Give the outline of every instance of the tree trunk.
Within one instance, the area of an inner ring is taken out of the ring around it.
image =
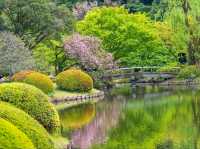
[[[188,40],[190,40],[188,44],[188,61],[189,65],[195,65],[196,63],[195,51],[195,47],[193,46],[193,42],[191,36],[190,39]]]

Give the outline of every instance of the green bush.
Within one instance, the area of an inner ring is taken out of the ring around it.
[[[0,102],[0,117],[10,122],[15,125],[18,129],[27,135],[32,141],[34,145],[37,149],[54,149],[54,145],[49,134],[48,133],[38,122],[23,111],[9,104],[4,102]]]
[[[19,72],[14,74],[11,79],[12,81],[21,82],[30,74],[34,72],[35,71],[29,70],[23,70],[25,71],[21,71]]]
[[[33,145],[29,138],[22,132],[16,127],[11,123],[1,118],[0,119],[0,149],[36,149]]]
[[[178,64],[176,63],[171,63],[169,64],[164,66],[159,69],[158,72],[165,72],[176,73],[181,70],[180,69],[180,68]]]
[[[34,86],[35,86],[40,89],[47,94],[51,94],[54,90],[53,82],[52,81],[49,77],[44,74],[37,72],[36,72],[29,70],[25,70],[27,71],[23,71],[16,73],[17,74],[13,75],[12,80],[18,82],[24,82],[28,84],[30,84]]]
[[[50,133],[54,133],[60,130],[60,123],[58,114],[56,110],[53,105],[49,102],[49,100],[48,96],[43,93],[42,91],[35,87],[27,84],[21,83],[5,83],[0,85],[0,101],[3,101],[8,102],[25,111],[26,112],[41,123]]]
[[[197,66],[193,65],[189,66],[184,67],[186,68],[181,69],[177,77],[178,78],[182,79],[186,79],[193,78],[193,79],[199,77],[200,77],[200,70]]]
[[[56,80],[57,86],[61,89],[68,91],[81,91],[79,92],[90,91],[93,87],[93,81],[91,77],[86,73],[78,69],[71,69],[64,71],[57,75]]]
[[[108,86],[108,81],[102,80],[103,74],[104,76],[104,71],[100,70],[96,71],[93,71],[89,72],[89,74],[92,78],[93,80],[93,84],[94,88],[101,89],[105,87],[107,84]]]
[[[30,74],[25,78],[24,82],[35,86],[40,89],[45,93],[47,94],[51,94],[54,90],[54,88],[52,80],[47,76],[43,74],[36,72]]]

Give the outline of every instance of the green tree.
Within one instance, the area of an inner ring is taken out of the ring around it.
[[[50,37],[55,35],[55,33],[62,32],[68,32],[72,30],[73,24],[73,18],[70,11],[64,6],[60,5],[61,6],[58,6],[53,2],[49,0],[1,0],[0,5],[0,17],[2,21],[3,19],[3,26],[1,23],[1,28],[5,28],[10,31],[15,33],[16,34],[22,39],[23,39],[26,45],[29,49],[33,49],[38,44],[44,40]]]
[[[200,57],[200,31],[200,18],[199,20],[200,14],[200,9],[199,11],[200,5],[200,1],[198,0],[168,0],[168,8],[169,6],[168,12],[166,15],[166,17],[171,24],[174,30],[181,36],[178,37],[184,39],[182,40],[186,43],[186,47],[185,45],[188,55],[188,63],[190,64],[194,64],[199,63]]]
[[[66,68],[70,67],[73,62],[70,58],[65,55],[64,49],[62,43],[63,45],[63,40],[61,39],[48,39],[50,40],[46,40],[36,46],[36,48],[34,48],[33,55],[35,59],[37,69],[38,69],[41,71],[49,73],[53,73],[57,74],[62,71]]]
[[[83,34],[96,36],[100,38],[103,42],[104,49],[114,54],[115,59],[119,59],[122,65],[130,66],[137,65],[142,66],[149,65],[153,66],[154,65],[163,65],[167,63],[175,60],[175,55],[172,54],[175,53],[170,51],[173,49],[168,49],[164,42],[159,35],[159,32],[154,23],[148,17],[143,14],[129,14],[127,10],[117,7],[104,7],[100,8],[96,8],[90,11],[85,17],[85,19],[77,23],[77,28],[76,26],[77,31]]]
[[[24,47],[24,44],[22,40],[11,33],[7,32],[0,32],[0,70],[0,74],[3,73],[12,75],[13,74],[21,70],[28,69],[32,69],[34,66],[34,60],[31,55],[30,51],[28,49]]]
[[[141,12],[145,12],[150,17],[154,20],[162,20],[164,19],[164,15],[167,10],[167,4],[166,0],[142,0],[144,1],[140,0],[132,1],[128,0],[125,8],[127,8],[130,13]]]

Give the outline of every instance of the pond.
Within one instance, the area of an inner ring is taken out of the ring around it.
[[[95,104],[87,104],[60,111],[60,115],[62,124],[62,132],[63,136],[71,137],[71,148],[74,149],[200,149],[200,91],[195,87],[191,88],[181,87],[165,87],[151,86],[141,87],[131,88],[131,94],[124,96],[120,93],[119,95],[108,92],[106,99]]]

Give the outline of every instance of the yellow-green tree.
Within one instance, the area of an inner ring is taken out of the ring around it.
[[[87,14],[83,20],[77,23],[76,30],[82,34],[95,36],[99,37],[102,41],[104,49],[114,54],[115,59],[119,59],[122,65],[131,66],[136,65],[140,66],[151,65],[151,66],[156,65],[163,65],[169,62],[174,61],[175,57],[171,51],[172,49],[167,47],[163,40],[159,35],[159,31],[156,26],[154,22],[152,22],[150,18],[143,14],[129,14],[128,11],[123,8],[119,7],[102,7],[100,8],[95,8],[89,12]]]
[[[194,64],[199,63],[200,55],[199,53],[200,49],[200,24],[199,26],[200,20],[200,8],[200,1],[198,0],[168,0],[168,12],[166,15],[166,20],[168,20],[176,33],[177,33],[177,40],[178,42],[178,38],[182,40],[182,46],[186,51],[188,55],[188,63],[190,64]]]

